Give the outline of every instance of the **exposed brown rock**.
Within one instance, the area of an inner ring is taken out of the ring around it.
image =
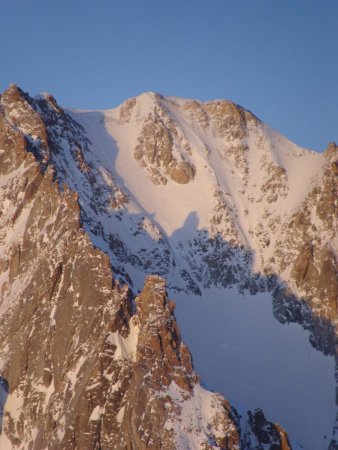
[[[291,448],[287,434],[283,428],[278,424],[274,424],[266,419],[262,410],[256,409],[254,412],[248,411],[250,429],[251,433],[247,433],[245,445],[252,449],[263,450],[268,447],[271,450],[291,450]]]
[[[5,117],[8,122],[15,127],[19,128],[27,142],[27,144],[36,149],[36,154],[40,157],[43,162],[47,162],[50,157],[48,146],[48,141],[45,123],[38,112],[30,105],[30,97],[15,85],[11,85],[1,96],[1,105],[5,111]]]
[[[129,99],[122,104],[120,108],[120,119],[124,121],[128,121],[130,118],[132,111],[136,104],[136,99],[134,98],[130,98],[132,99]]]
[[[331,164],[331,169],[335,176],[336,175],[337,177],[338,173],[338,161],[333,161]]]
[[[159,277],[153,276],[149,276],[146,281],[141,295],[136,299],[137,311],[141,324],[139,340],[138,341],[138,361],[144,372],[141,378],[156,367],[158,368],[158,387],[167,386],[173,381],[181,388],[186,390],[191,391],[197,378],[193,371],[191,356],[189,351],[182,341],[175,318],[173,314],[175,306],[174,302],[168,300],[165,288],[165,282]],[[163,367],[158,367],[160,363]]]
[[[318,273],[314,265],[313,252],[313,247],[309,244],[305,244],[300,251],[295,263],[292,274],[298,286],[302,286],[310,281],[314,278],[318,278]]]
[[[155,104],[153,112],[150,113],[144,125],[136,147],[134,153],[135,158],[139,161],[141,165],[147,169],[151,176],[152,181],[156,184],[166,184],[168,175],[174,181],[180,184],[186,184],[193,179],[195,171],[194,167],[188,160],[187,150],[181,146],[182,135],[178,131],[172,119],[168,117],[165,111],[159,104]],[[174,156],[174,148],[180,157]]]

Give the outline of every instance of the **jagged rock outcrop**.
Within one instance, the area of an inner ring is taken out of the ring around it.
[[[178,131],[174,121],[169,112],[161,103],[161,96],[154,94],[154,107],[145,121],[136,145],[134,152],[134,157],[140,162],[141,166],[147,169],[150,174],[152,181],[156,184],[167,184],[167,176],[177,183],[182,184],[186,184],[194,178],[195,168],[189,160],[189,154],[191,154],[191,149],[183,133]]]
[[[266,419],[262,410],[258,409],[248,413],[249,421],[248,419],[249,426],[248,430],[245,432],[243,440],[246,447],[254,450],[263,450],[267,448],[270,450],[292,450],[288,438],[288,436],[279,424],[273,424]]]
[[[332,162],[337,156],[337,148],[335,144],[331,144],[325,154],[325,163],[321,176],[314,180],[313,187],[304,200],[297,211],[291,216],[290,221],[282,231],[282,236],[278,243],[281,247],[283,238],[284,249],[278,254],[278,258],[288,260],[291,266],[290,279],[290,285],[296,286],[295,290],[305,297],[315,313],[325,319],[335,322],[337,318],[337,305],[338,293],[337,250],[336,246],[337,234],[338,193],[336,176],[331,168]]]
[[[168,300],[165,288],[165,282],[157,276],[148,276],[142,293],[136,298],[136,316],[138,327],[138,338],[132,376],[130,380],[130,387],[124,398],[124,412],[121,424],[121,432],[116,442],[122,449],[124,440],[132,439],[134,449],[163,448],[174,449],[189,446],[193,448],[239,448],[239,438],[238,431],[231,417],[230,406],[219,394],[206,393],[198,384],[198,379],[193,370],[191,358],[189,351],[181,339],[173,312],[175,303]],[[210,411],[205,402],[215,411],[210,417]],[[132,437],[133,430],[142,430],[142,433],[135,433]]]

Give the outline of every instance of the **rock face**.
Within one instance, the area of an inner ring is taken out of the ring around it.
[[[279,259],[285,258],[291,262],[290,285],[294,287],[294,291],[304,295],[314,312],[325,319],[334,322],[337,317],[337,300],[338,296],[337,269],[337,251],[336,238],[338,208],[337,201],[338,196],[336,175],[332,169],[332,164],[337,156],[337,148],[333,143],[324,154],[325,162],[321,175],[315,179],[313,186],[298,209],[290,218],[289,223],[282,227],[284,250],[277,255]],[[292,235],[286,235],[291,228]],[[277,245],[283,244],[279,239]],[[283,265],[282,260],[278,264]]]
[[[248,448],[260,450],[264,450],[265,448],[269,448],[269,450],[290,450],[291,448],[287,435],[283,429],[281,428],[279,424],[274,424],[266,420],[263,412],[259,408],[253,412],[248,412],[249,420],[249,429],[244,436],[244,445]]]
[[[138,332],[134,366],[130,381],[130,387],[123,401],[124,412],[121,425],[121,432],[115,442],[118,448],[124,448],[125,442],[129,440],[133,443],[132,448],[143,449],[154,448],[185,448],[185,442],[190,442],[191,447],[202,448],[239,448],[239,433],[231,417],[229,404],[218,394],[207,393],[199,386],[197,376],[193,371],[191,357],[189,351],[181,339],[173,313],[174,303],[167,298],[164,281],[156,276],[148,276],[142,293],[136,298],[136,316]],[[209,407],[215,411],[210,415]],[[209,408],[203,402],[207,401]],[[135,430],[142,430],[141,434]]]
[[[327,354],[335,354],[337,314],[337,147],[333,142],[322,155],[299,148],[259,121],[252,113],[229,101],[203,102],[164,97],[150,93],[129,100],[114,110],[103,112],[64,111],[50,94],[33,98],[14,85],[0,96],[0,310],[4,325],[0,331],[3,360],[0,384],[9,390],[2,424],[4,445],[24,446],[33,441],[36,448],[187,448],[185,441],[193,448],[259,448],[288,445],[282,430],[263,419],[259,413],[252,413],[247,422],[251,435],[245,437],[228,403],[221,396],[203,391],[193,370],[190,354],[181,340],[173,314],[173,305],[167,298],[161,277],[165,277],[170,295],[183,291],[193,296],[211,287],[235,287],[243,292],[274,291],[274,313],[281,322],[296,321],[311,331],[311,343]],[[259,427],[270,435],[268,445],[257,435]],[[150,275],[143,287],[145,273]]]
[[[191,154],[191,149],[183,134],[178,131],[174,121],[167,110],[161,96],[154,94],[154,107],[145,121],[136,145],[134,153],[134,157],[140,162],[141,166],[147,169],[150,174],[152,181],[156,184],[167,184],[167,176],[177,183],[182,184],[186,184],[193,179],[195,170],[194,166],[189,161],[189,154]]]

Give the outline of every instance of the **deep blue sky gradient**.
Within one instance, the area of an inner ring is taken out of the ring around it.
[[[0,91],[4,90],[12,81],[33,95],[43,91],[51,92],[60,104],[80,108],[112,108],[129,97],[151,90],[162,94],[202,99],[228,98],[249,109],[262,119],[300,145],[322,151],[330,140],[338,140],[338,0],[332,0],[68,0],[0,0]]]

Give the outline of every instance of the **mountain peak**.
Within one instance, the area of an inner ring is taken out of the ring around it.
[[[311,332],[311,342],[328,355],[335,351],[335,324],[337,303],[335,222],[336,218],[336,195],[334,182],[336,145],[332,143],[327,153],[331,158],[300,148],[261,122],[243,108],[226,100],[203,102],[165,97],[151,92],[129,99],[119,107],[108,111],[63,111],[50,94],[34,100],[17,88],[9,88],[0,98],[0,157],[1,247],[0,272],[1,305],[7,312],[1,332],[3,353],[9,357],[2,375],[9,384],[9,412],[22,386],[29,393],[17,415],[8,419],[21,423],[20,415],[31,418],[17,439],[27,443],[32,430],[41,423],[38,448],[47,447],[46,439],[62,439],[70,447],[94,448],[97,442],[110,449],[117,435],[122,449],[124,440],[141,449],[165,442],[164,448],[200,448],[207,442],[210,448],[216,447],[236,449],[239,445],[239,425],[223,397],[203,390],[193,369],[190,352],[182,341],[174,313],[174,303],[168,298],[188,298],[191,317],[200,294],[214,316],[215,291],[230,297],[237,290],[243,295],[269,294],[279,321],[297,321]],[[220,378],[229,376],[225,365],[227,342],[205,344],[217,347],[215,360],[221,361]],[[251,427],[273,431],[275,444],[277,430],[258,413],[251,416]],[[52,412],[45,421],[45,409],[32,415],[27,413],[29,405],[36,398]],[[22,428],[8,426],[5,431],[13,440]],[[22,326],[17,327],[17,317],[9,312],[14,304]],[[119,284],[117,280],[139,293],[137,297]],[[210,330],[201,329],[204,338]],[[46,342],[46,348],[33,343]]]

